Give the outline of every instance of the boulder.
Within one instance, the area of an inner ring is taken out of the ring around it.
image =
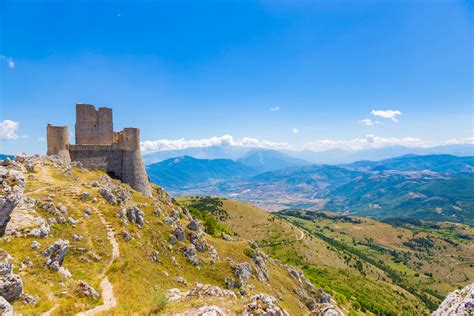
[[[69,248],[69,241],[60,239],[58,239],[44,251],[43,256],[47,257],[46,266],[51,269],[55,271],[59,271],[59,269],[62,265]]]
[[[90,286],[87,282],[80,280],[76,288],[76,294],[80,297],[86,297],[94,299],[98,299],[100,295],[94,288]]]
[[[257,294],[250,299],[250,301],[244,309],[243,315],[246,316],[257,315],[280,316],[289,316],[289,313],[283,309],[277,304],[277,300],[273,297],[268,295],[262,294]]]
[[[144,212],[140,210],[137,206],[133,205],[127,208],[127,210],[126,215],[129,221],[136,224],[139,228],[142,228],[144,224]]]

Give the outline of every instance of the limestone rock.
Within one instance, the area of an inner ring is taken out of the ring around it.
[[[199,223],[197,220],[191,220],[187,226],[187,228],[191,230],[199,233],[200,232],[200,228]]]
[[[136,224],[139,228],[142,228],[144,224],[144,212],[140,210],[137,206],[133,205],[127,209],[127,211],[126,215],[129,221]]]
[[[59,271],[59,269],[62,265],[69,248],[69,241],[60,239],[58,239],[44,251],[43,255],[47,257],[46,266],[51,269],[55,271]]]
[[[9,302],[16,300],[20,297],[23,291],[23,286],[21,278],[17,275],[12,273],[12,266],[10,262],[11,258],[9,254],[2,250],[0,250],[0,297],[2,297]]]
[[[344,314],[340,309],[333,305],[329,303],[325,303],[321,304],[316,304],[315,308],[307,315],[309,316],[344,316]]]
[[[198,309],[196,313],[196,315],[201,316],[224,316],[226,315],[222,309],[220,307],[216,306],[212,305],[214,306],[203,306]]]
[[[100,295],[99,294],[97,291],[86,282],[81,280],[78,284],[76,288],[76,292],[79,297],[88,297],[94,299],[98,299]]]
[[[234,241],[237,240],[233,237],[232,237],[224,232],[221,232],[221,237],[223,240],[230,241]]]
[[[128,242],[132,240],[133,239],[132,236],[126,231],[124,230],[121,232],[122,236],[126,242]]]
[[[99,191],[100,195],[110,204],[115,205],[117,204],[117,200],[115,196],[111,191],[110,189],[106,187],[102,187]]]
[[[0,166],[0,236],[3,236],[5,233],[6,227],[10,219],[10,215],[14,209],[23,198],[24,196],[25,179],[24,174],[20,171],[14,169],[10,169]]]
[[[41,245],[38,241],[33,241],[30,245],[31,248],[34,249],[38,249]]]
[[[184,252],[183,255],[188,261],[190,263],[194,265],[198,264],[197,263],[196,254],[196,249],[194,245],[189,245]]]
[[[13,316],[13,308],[7,300],[1,296],[0,297],[0,315],[5,316]]]
[[[168,297],[170,301],[177,300],[186,300],[190,299],[210,297],[229,298],[237,298],[236,294],[232,291],[220,288],[220,287],[207,284],[196,283],[193,288],[186,292],[182,292],[178,289],[171,289],[168,293]]]
[[[457,290],[448,294],[444,300],[440,305],[436,311],[432,313],[432,316],[468,315],[472,315],[474,308],[474,283],[473,283],[460,290]]]
[[[243,314],[245,316],[257,315],[280,316],[289,316],[289,313],[287,312],[279,306],[278,307],[277,300],[273,297],[268,295],[262,294],[257,294],[250,299],[250,303],[245,307]]]
[[[250,278],[252,275],[253,270],[251,265],[247,262],[244,263],[241,263],[233,267],[233,275],[238,278],[237,279],[237,280],[233,278],[227,278],[226,280],[226,284],[228,288],[229,289],[236,288],[240,288],[240,291],[242,295],[246,295],[246,287]]]

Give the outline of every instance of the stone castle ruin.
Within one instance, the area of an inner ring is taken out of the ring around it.
[[[93,105],[77,103],[76,107],[75,144],[70,144],[68,126],[54,126],[48,123],[47,130],[47,155],[58,155],[68,162],[75,161],[81,162],[84,167],[91,170],[102,170],[128,184],[134,189],[146,195],[151,195],[151,190],[140,149],[140,130],[136,128],[125,128],[119,132],[113,132],[112,109],[103,107],[98,109]]]

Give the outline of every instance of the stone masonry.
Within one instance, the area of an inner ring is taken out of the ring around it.
[[[113,132],[112,108],[102,108],[96,109],[94,105],[77,103],[76,108],[76,117],[75,134],[76,144],[70,144],[68,126],[54,126],[47,124],[47,155],[58,155],[66,161],[80,161],[85,168],[92,170],[102,170],[128,184],[134,189],[146,195],[151,196],[151,190],[140,149],[140,130],[136,128],[126,128],[119,132]]]

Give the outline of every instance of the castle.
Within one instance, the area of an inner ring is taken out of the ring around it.
[[[136,128],[126,128],[118,133],[113,131],[112,109],[103,107],[98,109],[93,105],[77,103],[76,107],[75,144],[70,144],[68,126],[54,126],[48,123],[47,130],[47,155],[58,155],[68,162],[73,161],[80,161],[85,168],[92,170],[102,170],[128,184],[134,189],[146,195],[151,196],[151,189],[140,150],[140,130]]]

